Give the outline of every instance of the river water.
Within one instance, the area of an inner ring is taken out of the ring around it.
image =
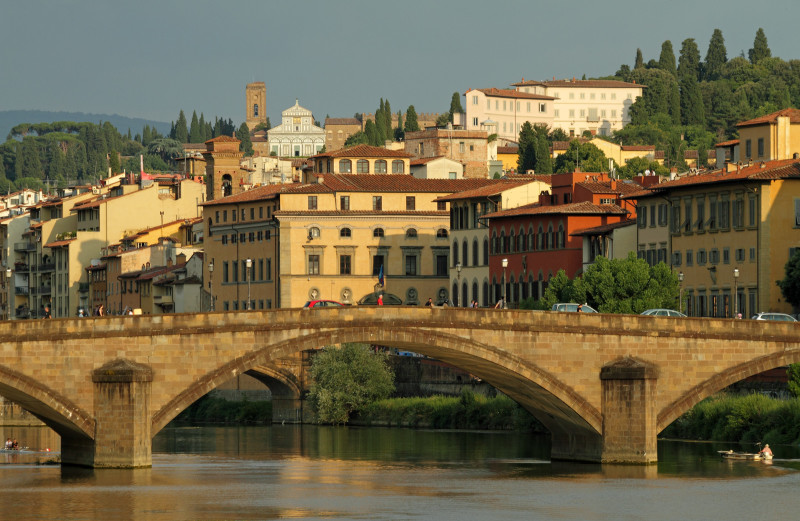
[[[47,463],[58,457],[58,437],[47,428],[0,428],[3,439],[11,435],[36,451],[0,455],[0,520],[96,520],[101,521],[261,519],[408,520],[454,521],[507,519],[576,520],[793,520],[800,509],[800,447],[773,446],[777,458],[773,463],[721,461],[717,449],[750,449],[729,444],[659,441],[659,464],[647,467],[582,464],[548,461],[548,438],[516,433],[446,431],[345,427],[282,426],[259,427],[169,427],[155,437],[152,469],[100,470],[65,468]]]

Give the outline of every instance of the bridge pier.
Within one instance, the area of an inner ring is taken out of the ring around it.
[[[95,423],[95,432],[94,443],[83,440],[62,444],[62,463],[101,468],[135,468],[152,466],[152,446],[150,401],[153,376],[151,367],[118,358],[93,371]]]
[[[656,367],[630,357],[626,357],[601,367],[603,430],[603,443],[601,461],[605,463],[640,464],[649,464],[657,462],[657,433],[656,429],[657,417],[655,405],[658,371]]]

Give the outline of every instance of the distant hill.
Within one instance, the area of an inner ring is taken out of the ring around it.
[[[0,111],[0,142],[4,142],[10,131],[14,126],[23,123],[37,123],[61,121],[89,122],[96,123],[108,121],[117,128],[121,134],[126,134],[129,128],[133,136],[140,134],[145,125],[155,128],[163,135],[169,134],[172,123],[155,121],[138,118],[131,118],[118,115],[96,114],[77,112],[58,112],[31,110],[12,110],[10,111]]]

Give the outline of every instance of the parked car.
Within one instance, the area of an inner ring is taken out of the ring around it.
[[[588,313],[597,313],[597,311],[593,308],[587,304],[567,303],[557,303],[552,306],[551,311],[572,312],[579,312],[577,311]]]
[[[782,321],[794,322],[798,321],[790,315],[782,313],[766,312],[760,312],[750,318],[757,320]]]
[[[343,304],[339,302],[331,300],[312,300],[305,303],[303,307],[305,309],[314,308],[337,307],[343,307]]]
[[[686,317],[686,315],[678,311],[670,309],[660,308],[655,308],[653,309],[649,309],[641,313],[641,315],[658,316],[681,317]]]

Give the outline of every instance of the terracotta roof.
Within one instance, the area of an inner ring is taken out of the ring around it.
[[[282,191],[287,185],[276,184],[259,187],[237,194],[222,198],[200,203],[200,206],[211,206],[224,204],[248,202],[275,199],[278,193]]]
[[[519,146],[498,146],[497,149],[497,153],[500,154],[518,154],[519,150]]]
[[[180,223],[184,223],[185,219],[177,219],[177,220],[166,223],[162,225],[158,225],[143,229],[125,236],[123,236],[122,240],[131,239],[135,238],[156,230]],[[199,219],[202,220],[202,218]]]
[[[316,174],[323,177],[323,185],[336,192],[407,192],[430,193],[452,193],[476,188],[490,184],[496,180],[471,178],[454,180],[446,179],[418,179],[406,174],[383,174],[379,175],[369,174]]]
[[[475,89],[490,97],[500,97],[524,99],[549,100],[555,100],[556,98],[544,95],[520,92],[512,89],[505,89],[490,88],[486,89]]]
[[[751,180],[800,179],[800,161],[792,159],[758,162],[741,168],[737,171],[728,172],[723,169],[694,175],[689,175],[654,185],[650,189],[657,192],[687,186],[693,186],[716,183],[737,182]]]
[[[413,166],[418,166],[426,164],[437,159],[443,158],[445,156],[435,156],[433,157],[429,157],[413,159],[410,161],[410,165]]]
[[[62,240],[58,240],[44,245],[45,248],[53,248],[58,247],[65,246],[77,239],[73,238],[70,239]]]
[[[222,142],[234,142],[238,143],[241,141],[236,138],[231,136],[223,135],[212,139],[205,141],[205,143]]]
[[[535,181],[536,179],[530,177],[524,180],[520,179],[510,180],[497,180],[492,184],[481,187],[436,198],[435,201],[453,201],[477,198],[483,198],[493,196],[502,193],[503,191],[525,185]],[[534,194],[537,199],[539,194]]]
[[[617,205],[613,204],[596,205],[590,202],[580,202],[558,205],[541,205],[537,203],[530,204],[507,210],[491,213],[483,217],[491,219],[531,215],[555,214],[590,215],[626,215],[629,213]]]
[[[502,179],[509,180],[531,180],[531,174],[507,173],[503,175]],[[534,174],[532,177],[534,180],[542,182],[552,186],[552,174]]]
[[[615,187],[613,189],[610,182],[594,181],[583,181],[575,184],[580,186],[590,192],[596,194],[628,194],[639,190],[641,186],[637,184],[627,183],[620,181],[617,182]]]
[[[577,140],[581,143],[586,143],[590,141],[589,139],[581,137],[576,137],[568,141],[553,141],[552,146],[553,150],[566,150],[569,148],[571,141]]]
[[[741,142],[737,139],[733,140],[732,140],[721,142],[716,144],[715,147],[728,147],[737,145]]]
[[[408,158],[413,157],[403,151],[391,150],[381,147],[377,147],[365,144],[361,144],[355,146],[334,151],[317,154],[311,158],[321,158],[328,157],[337,158],[342,157],[346,158],[365,157],[373,157],[378,158],[387,157]]]
[[[571,88],[626,88],[635,87],[646,88],[645,85],[614,80],[582,80],[572,79],[545,81],[537,81],[531,80],[525,81],[523,78],[523,81],[511,85],[513,86],[520,86],[541,85],[552,88],[556,87],[560,88],[564,87]]]
[[[652,145],[621,145],[620,148],[625,151],[654,151],[656,146]]]
[[[586,229],[574,232],[569,235],[573,236],[594,235],[606,233],[615,229],[631,226],[636,224],[636,218],[627,220]]]
[[[417,211],[385,210],[381,211],[369,210],[325,210],[321,211],[305,210],[293,211],[295,210],[280,210],[273,213],[276,217],[287,216],[379,216],[384,216],[399,215],[412,217],[415,216],[432,216],[445,217],[449,216],[449,211]]]
[[[361,122],[355,118],[326,118],[325,122],[325,126],[332,125],[336,125],[361,126]]]
[[[792,108],[787,108],[770,114],[735,124],[738,127],[753,126],[776,122],[778,117],[788,117],[791,123],[800,123],[800,110]]]

